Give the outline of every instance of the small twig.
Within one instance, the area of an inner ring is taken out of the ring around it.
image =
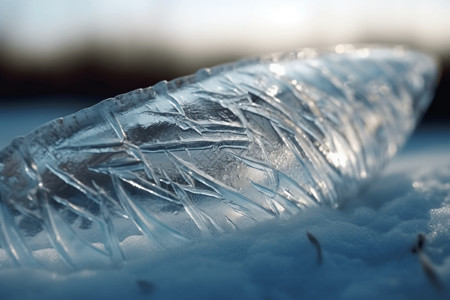
[[[309,232],[307,231],[306,233],[309,240],[315,247],[317,251],[317,260],[319,265],[321,265],[322,261],[322,251],[321,246],[319,242],[315,236]]]
[[[431,283],[436,289],[440,290],[444,289],[435,270],[432,263],[424,251],[424,247],[426,239],[424,234],[420,233],[419,233],[417,237],[417,241],[416,245],[411,249],[412,253],[414,253],[418,255],[419,261],[426,276]]]
[[[433,266],[433,265],[425,253],[419,251],[418,255],[422,268],[426,276],[431,283],[435,288],[439,290],[443,290],[443,287],[441,282]]]
[[[150,281],[143,279],[138,279],[137,278],[136,283],[140,290],[142,294],[149,294],[153,293],[155,288],[154,284]]]
[[[421,252],[424,248],[425,243],[425,239],[426,239],[424,234],[423,233],[419,233],[417,237],[417,241],[416,245],[412,248],[412,253],[416,253]]]

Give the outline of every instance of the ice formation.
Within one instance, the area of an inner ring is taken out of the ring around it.
[[[264,220],[292,215],[306,207],[324,204],[335,207],[374,176],[404,142],[431,99],[437,79],[436,62],[428,55],[399,47],[373,47],[340,45],[328,50],[304,49],[297,52],[245,60],[200,71],[196,74],[121,95],[69,116],[47,123],[24,138],[18,138],[0,152],[0,262],[3,267],[16,265],[41,266],[53,269],[78,268],[120,264],[136,255],[143,249],[148,252],[178,245],[192,239],[247,227]]]

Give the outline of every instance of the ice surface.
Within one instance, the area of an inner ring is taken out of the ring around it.
[[[200,71],[193,75],[121,95],[67,117],[48,123],[26,137],[17,139],[0,153],[0,262],[3,267],[16,265],[43,266],[54,269],[94,267],[121,263],[154,250],[177,246],[190,240],[247,227],[261,221],[296,214],[305,208],[323,204],[335,207],[375,176],[406,139],[431,98],[438,77],[434,59],[424,54],[400,48],[339,46],[332,50],[305,49],[298,52],[246,60]]]

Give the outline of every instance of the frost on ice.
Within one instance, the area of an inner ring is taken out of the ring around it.
[[[434,60],[425,54],[400,48],[339,46],[339,51],[306,49],[302,51],[247,60],[202,70],[193,75],[121,95],[69,116],[46,124],[24,138],[18,138],[0,152],[0,262],[2,266],[32,265],[58,269],[118,265],[139,253],[176,246],[189,240],[247,227],[264,220],[292,215],[306,207],[324,204],[335,207],[375,175],[403,143],[430,101],[437,78],[437,70]]]

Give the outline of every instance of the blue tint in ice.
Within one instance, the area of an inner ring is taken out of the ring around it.
[[[4,266],[21,265],[44,266],[55,270],[114,265],[155,250],[176,246],[197,238],[248,227],[257,222],[295,214],[305,208],[325,204],[336,208],[346,197],[353,195],[378,172],[404,142],[431,99],[437,77],[435,60],[425,54],[400,48],[339,46],[332,50],[305,49],[297,52],[248,60],[199,71],[194,75],[159,84],[106,100],[95,106],[44,125],[26,137],[16,139],[0,153],[0,263]]]

